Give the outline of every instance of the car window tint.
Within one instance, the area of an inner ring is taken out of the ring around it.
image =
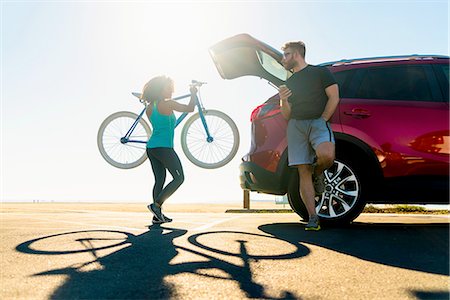
[[[445,79],[442,87],[444,96],[444,101],[449,102],[449,88],[450,84],[449,73],[449,65],[445,64],[446,65],[442,64],[438,66],[440,66],[442,71],[444,74]]]
[[[427,78],[423,67],[419,65],[408,65],[406,66],[380,67],[368,68],[363,78],[360,86],[356,94],[357,98],[393,100],[431,101],[433,99]]]
[[[441,65],[442,71],[443,69],[444,74],[446,77],[447,82],[450,84],[449,73],[449,65]]]
[[[348,70],[346,71],[337,72],[333,74],[338,84],[339,88],[339,96],[342,98],[353,98],[351,97],[355,94],[351,92],[349,87],[349,83],[352,79],[353,76],[355,72],[355,70]]]

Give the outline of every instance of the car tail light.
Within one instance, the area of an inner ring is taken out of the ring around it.
[[[252,122],[258,119],[269,117],[277,114],[281,112],[280,108],[278,104],[270,103],[264,103],[253,110],[251,114],[250,121]]]

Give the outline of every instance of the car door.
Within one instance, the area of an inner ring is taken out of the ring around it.
[[[368,144],[373,148],[382,166],[385,177],[392,177],[414,175],[449,175],[449,118],[448,95],[446,100],[440,88],[438,81],[431,65],[418,62],[398,62],[354,69],[351,82],[341,100],[340,107],[340,117],[343,132],[356,137]]]
[[[248,75],[263,78],[278,86],[284,83],[291,74],[289,71],[285,70],[281,63],[282,57],[282,53],[270,46],[258,40],[247,34],[240,34],[226,39],[210,47],[209,52],[221,77],[225,79],[234,79],[239,77]]]

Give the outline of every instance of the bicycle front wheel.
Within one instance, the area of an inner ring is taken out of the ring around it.
[[[194,164],[202,168],[211,169],[222,167],[232,160],[236,154],[239,146],[239,133],[236,125],[230,117],[220,111],[214,110],[204,110],[203,113],[211,138],[209,140],[206,132],[205,127],[199,113],[195,114],[189,118],[183,128],[181,135],[181,143],[183,151],[189,160]]]
[[[141,118],[129,138],[130,141],[124,141],[123,138],[138,118],[137,114],[130,112],[123,111],[112,114],[104,120],[99,129],[97,137],[97,141],[98,147],[103,158],[110,164],[115,167],[123,169],[128,169],[136,167],[142,164],[147,159],[146,150],[146,143],[151,135],[152,131],[148,124]]]

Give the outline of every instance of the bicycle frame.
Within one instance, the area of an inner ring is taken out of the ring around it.
[[[136,127],[139,121],[142,117],[146,111],[147,107],[145,107],[138,116],[130,128],[124,136],[120,140],[122,144],[131,143],[147,143],[147,141],[134,140],[130,140],[129,138]],[[210,135],[209,131],[204,114],[203,113],[203,109],[201,105],[198,96],[195,101],[195,106],[196,106],[202,122],[204,128],[207,136],[207,142],[211,143],[215,139]],[[189,113],[185,112],[178,117],[176,121],[175,128],[185,119],[188,114]],[[179,96],[172,99],[173,100],[178,100],[186,98],[191,96],[191,94],[187,94],[185,95]]]

